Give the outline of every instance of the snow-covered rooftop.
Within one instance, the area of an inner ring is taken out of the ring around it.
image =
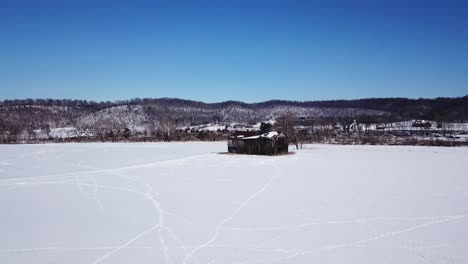
[[[250,139],[267,138],[273,138],[279,135],[279,133],[275,131],[270,132],[259,135],[243,138],[246,139]]]

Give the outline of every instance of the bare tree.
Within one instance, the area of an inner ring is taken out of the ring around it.
[[[124,129],[122,134],[125,139],[129,139],[130,138],[132,134],[130,129],[128,128],[126,128]]]
[[[276,126],[277,130],[285,134],[285,135],[289,142],[295,143],[296,149],[299,149],[298,137],[297,132],[294,126],[297,119],[297,117],[295,113],[291,112],[286,112],[285,114],[281,116],[277,119]]]
[[[46,136],[46,139],[49,139],[51,135],[50,136],[51,131],[50,124],[46,123],[46,125],[45,123],[42,130],[44,131],[44,132]]]
[[[27,132],[27,140],[29,141],[33,141],[37,138],[34,137],[36,136],[34,130],[32,129],[28,129],[26,130]]]
[[[159,129],[162,133],[166,141],[170,141],[171,140],[171,136],[175,133],[176,129],[176,124],[174,120],[172,118],[168,117],[160,117],[158,131]]]
[[[13,126],[9,129],[8,133],[7,142],[10,143],[14,143],[18,142],[19,135],[20,135],[22,131],[21,130],[20,128],[16,126]]]

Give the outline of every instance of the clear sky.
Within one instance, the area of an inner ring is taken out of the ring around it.
[[[60,0],[54,1],[40,0],[3,0],[0,4],[0,99],[27,98],[63,98],[97,100],[114,100],[138,97],[174,97],[211,102],[229,100],[252,102],[273,99],[311,100],[344,99],[371,97],[416,97],[462,96],[468,94],[468,1],[357,1],[232,0],[152,1]]]

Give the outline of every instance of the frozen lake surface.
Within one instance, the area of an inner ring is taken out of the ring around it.
[[[357,263],[468,263],[468,148],[308,145],[294,155],[271,157],[216,154],[226,150],[226,142],[213,143],[176,143],[5,145],[0,146],[0,263],[139,263],[220,263]]]

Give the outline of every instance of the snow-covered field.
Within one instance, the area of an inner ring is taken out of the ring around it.
[[[0,263],[139,263],[322,263],[468,263],[468,148],[308,145],[294,155],[271,157],[216,154],[226,150],[226,143],[73,144],[27,145],[0,145]]]

